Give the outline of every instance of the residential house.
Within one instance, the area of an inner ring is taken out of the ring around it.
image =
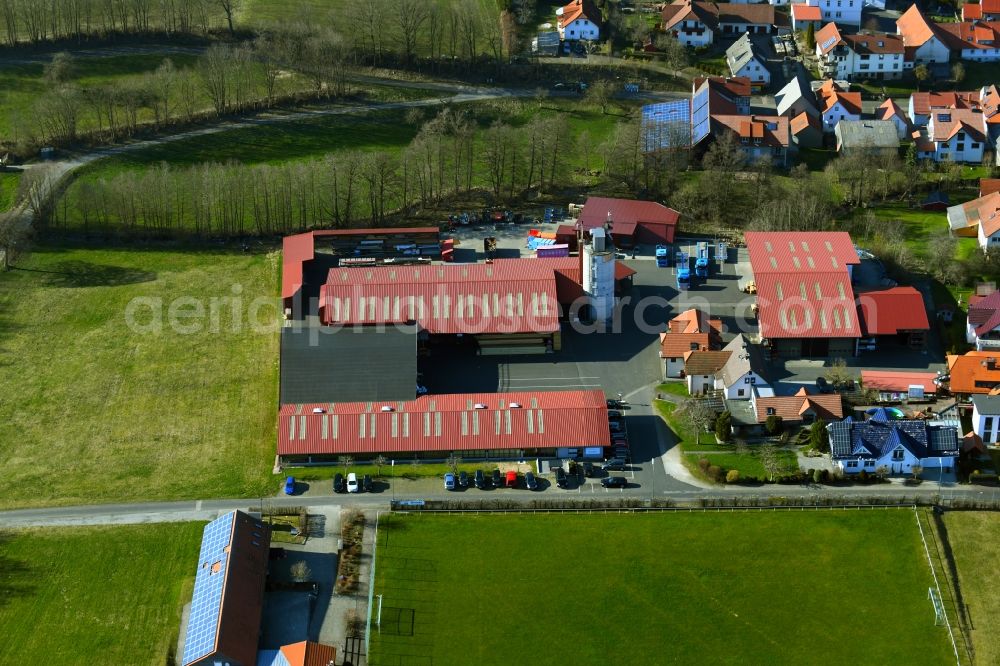
[[[889,97],[877,108],[875,115],[877,120],[892,122],[895,127],[898,139],[902,139],[910,136],[912,131],[910,121],[906,114],[898,104]]]
[[[981,178],[980,181],[979,196],[982,197],[996,192],[1000,192],[1000,179],[992,178]]]
[[[751,115],[747,116],[718,114],[711,116],[712,132],[716,136],[725,131],[733,132],[738,140],[741,149],[750,164],[766,160],[777,166],[788,167],[792,144],[788,118],[780,116],[763,116]]]
[[[808,111],[803,111],[791,119],[789,123],[793,141],[799,148],[820,148],[823,144],[823,132],[822,123],[817,116],[811,115]]]
[[[726,57],[731,74],[735,77],[741,77],[749,79],[753,88],[759,90],[770,84],[771,74],[766,64],[765,59],[755,52],[755,46],[747,32],[726,50]]]
[[[336,649],[332,646],[310,641],[301,641],[296,643],[282,646],[279,650],[269,649],[258,651],[256,666],[331,666],[336,663]]]
[[[862,344],[870,351],[875,347],[883,349],[892,345],[901,345],[918,351],[926,346],[926,338],[930,327],[923,295],[915,288],[908,286],[898,286],[893,288],[868,290],[858,293],[857,298],[862,335],[869,340]]]
[[[903,40],[906,51],[905,57],[906,67],[910,68],[918,64],[946,64],[950,61],[951,51],[946,41],[946,37],[942,35],[935,23],[927,19],[916,4],[912,4],[897,20],[897,33]]]
[[[763,426],[769,417],[780,417],[783,425],[809,425],[820,420],[827,422],[837,421],[843,418],[843,408],[842,399],[839,394],[809,394],[803,386],[792,396],[755,396],[750,399],[757,423]]]
[[[962,21],[1000,21],[1000,0],[979,0],[979,3],[964,2],[961,9]]]
[[[834,132],[837,125],[841,120],[859,120],[862,112],[862,103],[860,93],[847,92],[832,80],[827,80],[816,92],[824,132]]]
[[[852,267],[861,261],[847,232],[829,232],[748,232],[744,234],[757,293],[755,308],[761,337],[774,355],[785,358],[854,356],[861,332],[851,283]]]
[[[969,351],[963,355],[947,355],[946,360],[950,377],[949,384],[952,394],[960,396],[970,396],[976,394],[989,394],[1000,385],[1000,368],[997,364],[997,360],[1000,356],[1000,351]]]
[[[900,145],[896,127],[891,121],[875,120],[842,120],[835,126],[836,145],[837,151],[846,154],[861,152],[874,155],[893,155],[897,153]]]
[[[948,92],[915,92],[911,94],[908,104],[908,114],[914,126],[923,126],[927,125],[933,112],[939,110],[966,109],[982,108],[981,91],[950,91]]]
[[[947,208],[947,216],[951,232],[957,236],[975,236],[978,240],[980,246],[984,251],[990,248],[1000,247],[1000,192],[994,192],[968,202]]]
[[[932,112],[926,128],[918,132],[915,137],[918,159],[931,159],[936,162],[966,162],[978,164],[982,162],[987,143],[987,126],[985,117],[981,109],[952,109]]]
[[[952,52],[957,55],[960,60],[966,60],[976,62],[995,62],[1000,61],[1000,23],[980,21],[952,23],[940,23],[936,25],[936,29]]]
[[[1000,395],[973,395],[972,400],[973,409],[972,414],[973,432],[980,437],[983,443],[996,446],[1000,441]]]
[[[689,351],[684,358],[684,375],[688,390],[691,395],[697,395],[715,391],[717,375],[732,354],[730,350],[704,351]]]
[[[817,6],[804,3],[791,4],[791,9],[792,27],[793,31],[806,31],[811,24],[816,31],[820,29],[823,19],[821,9]]]
[[[908,401],[912,395],[930,399],[937,393],[938,387],[935,381],[938,375],[934,372],[890,371],[861,370],[861,384],[865,390],[871,390],[878,393],[878,402],[887,403]]]
[[[749,116],[750,110],[751,84],[749,79],[742,77],[697,77],[693,82],[690,110],[691,118],[691,146],[698,145],[712,134],[712,116],[717,114]]]
[[[846,25],[860,26],[861,24],[864,0],[805,0],[805,4],[820,8],[822,22],[835,22]]]
[[[749,400],[754,395],[773,396],[773,391],[769,384],[765,374],[766,363],[760,346],[750,343],[743,334],[739,334],[722,349],[730,354],[715,376],[715,388],[722,391],[726,399],[739,400]]]
[[[936,470],[942,473],[952,473],[959,453],[959,432],[957,423],[933,422],[906,419],[894,420],[886,410],[879,409],[867,420],[857,420],[851,417],[827,424],[827,429],[830,437],[831,457],[835,466],[846,474],[856,474],[864,471],[871,474],[884,469],[890,474],[911,474],[917,467],[925,471]]]
[[[690,309],[679,314],[668,322],[668,330],[660,335],[660,357],[663,362],[663,378],[679,378],[685,376],[685,356],[690,352],[716,350],[721,348],[721,334],[722,322],[718,319],[710,319],[706,313],[698,309]]]
[[[1000,350],[1000,291],[995,291],[988,295],[974,300],[971,296],[968,309],[966,338],[968,343],[973,344],[978,351],[995,350]]]
[[[565,41],[589,40],[594,41],[598,40],[600,36],[601,14],[595,5],[589,0],[576,0],[556,10],[559,35]]]
[[[777,115],[793,118],[805,112],[814,117],[820,116],[815,96],[811,89],[810,82],[804,70],[800,69],[775,96]]]
[[[705,2],[697,0],[676,0],[671,4],[665,5],[662,11],[662,30],[674,36],[683,45],[693,47],[706,46],[713,43],[715,34],[736,35],[744,33],[769,34],[775,30],[775,12],[773,6],[762,4],[742,4]]]
[[[884,80],[901,78],[903,73],[904,51],[903,41],[900,37],[883,33],[867,33],[842,35],[834,22],[824,26],[816,35],[816,53],[820,63],[822,75],[844,80]]]

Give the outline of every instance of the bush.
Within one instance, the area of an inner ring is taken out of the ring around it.
[[[707,458],[701,458],[698,460],[698,464],[699,470],[706,475],[711,464]]]
[[[865,483],[868,481],[868,477],[869,477],[868,473],[864,470],[862,470],[858,473],[857,477],[860,482]]]
[[[707,472],[712,481],[716,482],[720,482],[723,477],[723,471],[721,467],[717,465],[709,465]]]
[[[731,414],[727,410],[718,415],[715,425],[715,432],[717,440],[723,442],[729,441],[731,437]]]
[[[775,435],[781,431],[782,427],[782,417],[773,414],[766,417],[765,430],[768,435]]]
[[[817,469],[819,468],[813,470],[813,482],[818,484],[823,483],[827,480],[827,471],[823,469]]]
[[[726,475],[726,483],[730,484],[734,484],[740,482],[740,475],[739,471],[734,469],[735,470],[729,470]]]

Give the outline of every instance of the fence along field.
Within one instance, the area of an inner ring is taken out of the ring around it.
[[[926,592],[933,582],[911,508],[864,511],[845,511],[558,515],[383,515],[379,524],[373,614],[382,595],[381,628],[373,616],[369,663],[376,666],[416,663],[506,663],[522,657],[536,663],[606,663],[609,656],[637,663],[716,663],[891,663],[936,664],[955,663],[946,628],[938,627]]]

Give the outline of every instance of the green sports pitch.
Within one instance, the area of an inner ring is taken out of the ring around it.
[[[865,663],[954,664],[946,627],[937,626],[927,592],[933,581],[912,509],[857,511],[624,514],[466,515],[381,515],[378,528],[369,663],[373,666],[464,664],[828,664]]]

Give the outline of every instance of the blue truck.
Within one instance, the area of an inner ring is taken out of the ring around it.
[[[697,246],[697,256],[695,266],[695,275],[700,278],[707,278],[709,274],[709,253],[708,244],[705,242],[699,242]]]
[[[669,266],[668,252],[666,246],[662,245],[657,245],[655,251],[656,266],[660,268],[664,268]]]
[[[678,256],[676,278],[678,290],[686,290],[690,288],[691,282],[691,273],[689,265],[689,258],[686,252],[679,252]]]

